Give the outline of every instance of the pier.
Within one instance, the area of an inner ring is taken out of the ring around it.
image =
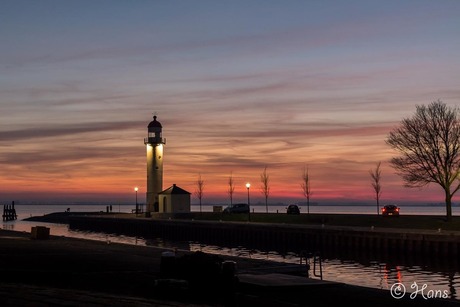
[[[243,246],[264,251],[274,250],[283,253],[292,252],[300,255],[306,252],[320,252],[324,255],[331,254],[339,254],[344,255],[356,253],[377,256],[381,258],[396,258],[421,257],[430,258],[442,256],[448,259],[457,259],[460,252],[460,232],[453,231],[404,229],[395,229],[367,227],[357,227],[260,223],[161,219],[139,219],[104,216],[70,216],[69,221],[69,228],[87,230],[143,237],[147,239],[160,238],[183,241],[195,241],[205,244],[233,247]]]
[[[9,221],[16,220],[17,218],[16,210],[15,209],[14,204],[14,200],[11,205],[4,205],[3,208],[3,216],[2,214],[3,221]]]
[[[460,306],[459,300],[450,299],[425,299],[420,296],[411,299],[408,295],[398,300],[394,299],[387,290],[356,286],[339,283],[289,276],[271,269],[268,274],[249,274],[246,272],[266,267],[268,263],[262,260],[245,258],[223,257],[222,261],[237,261],[238,280],[231,305],[227,299],[223,304],[220,293],[201,286],[197,292],[186,287],[173,289],[161,287],[160,280],[164,281],[161,269],[164,249],[87,240],[75,239],[51,235],[49,240],[29,240],[29,233],[0,230],[0,274],[2,306],[36,306],[38,301],[43,306],[109,306],[166,306],[170,307],[189,306],[266,306],[271,307],[314,306],[364,306],[371,305],[375,307],[397,306],[410,307],[441,307]],[[177,257],[181,257],[190,253],[178,251]],[[201,267],[188,265],[193,271]],[[42,277],[46,271],[46,278]]]

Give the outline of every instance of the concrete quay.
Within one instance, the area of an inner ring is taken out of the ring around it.
[[[412,299],[408,296],[398,299],[393,298],[388,291],[321,281],[313,281],[305,277],[293,276],[278,272],[273,263],[259,260],[224,257],[224,261],[235,261],[237,265],[237,281],[234,287],[215,288],[198,287],[192,292],[183,288],[157,288],[157,282],[163,278],[161,267],[162,256],[165,249],[150,247],[128,245],[51,236],[45,240],[32,240],[29,233],[0,230],[0,294],[2,306],[269,306],[349,306],[353,305],[386,306],[460,306],[460,301],[445,299],[424,299],[419,296]],[[200,265],[194,267],[198,272],[203,269]],[[210,280],[208,284],[213,283],[218,285],[217,280]],[[259,272],[250,274],[251,270]]]
[[[414,255],[426,257],[445,257],[451,259],[457,259],[460,252],[460,231],[447,231],[408,229],[399,229],[368,227],[355,227],[339,226],[236,222],[227,222],[196,220],[137,218],[110,216],[80,216],[76,215],[68,218],[69,228],[107,232],[150,238],[158,237],[175,240],[195,240],[203,243],[230,246],[242,245],[251,248],[276,250],[282,252],[288,251],[300,254],[313,252],[330,253],[347,251],[373,253],[382,257],[399,255],[408,256]]]

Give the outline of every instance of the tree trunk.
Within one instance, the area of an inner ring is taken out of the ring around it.
[[[446,196],[445,200],[446,206],[446,219],[449,223],[452,219],[452,204],[451,202],[452,196],[449,189],[446,189],[445,192]]]
[[[378,197],[376,201],[377,207],[377,214],[378,216],[380,212],[379,209],[379,201]]]

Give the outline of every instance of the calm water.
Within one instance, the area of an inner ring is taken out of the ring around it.
[[[384,261],[372,259],[354,259],[349,259],[323,259],[323,279],[357,285],[383,289],[389,289],[397,282],[404,284],[408,292],[412,292],[411,286],[415,281],[420,289],[423,285],[427,286],[425,293],[429,290],[438,291],[443,291],[453,298],[460,299],[460,273],[457,265],[450,265],[443,259],[438,260],[433,259],[427,263],[412,263],[396,259],[389,261]],[[71,230],[65,225],[22,221],[25,218],[55,212],[65,211],[69,207],[72,212],[97,211],[105,211],[107,206],[83,205],[67,206],[61,205],[15,205],[19,220],[2,223],[2,229],[30,232],[32,226],[43,225],[49,227],[52,235],[107,241],[146,246],[153,246],[195,251],[200,250],[209,253],[270,260],[278,262],[295,264],[299,263],[299,257],[293,253],[283,255],[273,251],[261,251],[240,247],[230,247],[206,245],[195,242],[179,242],[165,241],[160,238],[154,240],[110,234]],[[375,213],[375,206],[310,206],[310,213],[348,213],[371,214]],[[444,206],[408,206],[401,209],[402,214],[445,215]],[[129,212],[133,209],[133,205],[116,205],[111,208],[115,212]],[[274,206],[270,208],[270,212],[285,212],[285,206]],[[265,212],[265,206],[253,206],[254,212]],[[460,215],[460,210],[456,207],[453,211],[453,215]],[[203,206],[202,211],[212,211],[212,207]],[[192,211],[199,211],[199,206],[193,206]],[[300,212],[306,212],[306,208],[302,208]]]

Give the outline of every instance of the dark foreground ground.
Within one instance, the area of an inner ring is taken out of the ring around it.
[[[424,299],[420,296],[411,300],[408,295],[398,300],[392,297],[388,291],[340,284],[316,285],[297,287],[252,287],[244,286],[236,280],[233,284],[226,284],[217,279],[200,284],[184,284],[180,282],[161,283],[164,276],[160,269],[162,249],[150,247],[126,245],[51,236],[50,240],[30,240],[30,234],[0,230],[0,306],[282,306],[456,306],[460,306],[460,302],[442,299]],[[277,271],[273,263],[257,260],[223,257],[223,260],[234,260],[237,265],[237,273],[259,270],[259,272],[272,273]],[[189,265],[194,276],[200,275],[201,264],[197,262]],[[177,256],[192,255],[182,250]]]

